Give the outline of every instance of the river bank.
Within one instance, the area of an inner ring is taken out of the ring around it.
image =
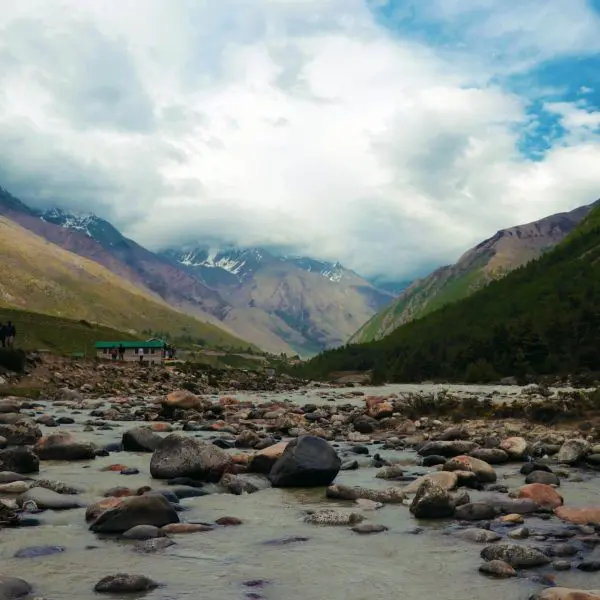
[[[55,365],[38,374],[34,384],[48,390],[37,398],[10,397],[0,400],[0,432],[8,449],[0,450],[0,470],[26,473],[0,476],[4,518],[15,516],[1,531],[2,576],[27,579],[34,597],[95,599],[94,587],[103,577],[123,571],[147,577],[161,585],[141,595],[151,599],[220,598],[284,599],[313,594],[348,599],[433,596],[446,599],[524,599],[552,586],[593,589],[595,563],[599,563],[600,527],[600,438],[593,391],[515,387],[388,386],[375,388],[301,386],[291,380],[236,373],[220,380],[210,373],[157,370],[151,373],[103,365],[62,368]],[[300,439],[320,450],[302,456],[334,486],[310,487],[288,463],[286,475],[304,487],[273,487],[291,482],[273,476],[273,465],[294,453],[284,443]],[[125,538],[123,527],[140,522],[134,508],[123,516],[123,498],[150,498],[143,520],[164,528],[152,544]],[[479,568],[498,556],[513,564],[515,573],[504,565],[506,580],[479,573]],[[194,524],[195,533],[175,533],[164,519]],[[61,510],[43,509],[44,502],[69,503],[75,507]],[[414,481],[424,476],[436,483],[431,489]],[[169,501],[157,513],[156,494]]]

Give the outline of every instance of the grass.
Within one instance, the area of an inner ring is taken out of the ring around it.
[[[76,352],[84,352],[89,356],[95,356],[94,345],[96,341],[104,339],[117,339],[125,341],[142,339],[141,337],[104,326],[95,325],[83,320],[75,320],[13,309],[9,309],[0,307],[0,322],[12,321],[17,329],[16,345],[26,350],[47,350],[53,353],[66,355]]]

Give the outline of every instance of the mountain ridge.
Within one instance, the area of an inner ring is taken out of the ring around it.
[[[466,297],[494,280],[504,276],[513,270],[540,256],[544,252],[561,242],[591,210],[595,204],[590,204],[573,210],[554,214],[532,222],[500,230],[464,253],[455,264],[440,267],[428,275],[413,282],[389,305],[372,317],[349,339],[349,343],[363,343],[383,338],[401,325],[424,316],[448,304]]]

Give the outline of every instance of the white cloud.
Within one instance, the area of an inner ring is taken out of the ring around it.
[[[545,8],[531,0],[509,10],[507,2],[426,0],[418,4],[419,18],[433,18],[463,33],[464,48],[450,50],[385,31],[361,0],[236,0],[212,1],[124,0],[118,6],[93,0],[23,0],[0,14],[0,68],[3,75],[0,111],[0,184],[37,204],[58,203],[101,212],[138,240],[153,246],[209,239],[252,245],[287,245],[317,258],[336,259],[367,274],[385,273],[401,276],[437,262],[449,262],[470,245],[498,229],[592,201],[600,192],[600,141],[594,126],[597,114],[574,105],[546,104],[546,110],[556,112],[572,135],[550,150],[541,162],[530,162],[518,152],[519,132],[535,124],[527,112],[527,100],[491,83],[494,77],[551,58],[598,47],[600,27],[584,1],[556,2]],[[477,52],[486,42],[503,56],[502,62]]]

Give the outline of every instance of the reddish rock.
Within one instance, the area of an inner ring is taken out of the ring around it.
[[[220,405],[225,407],[232,406],[236,406],[240,404],[239,400],[233,397],[227,396],[223,396],[225,397],[220,398],[219,403]]]
[[[563,504],[564,500],[553,487],[544,484],[534,483],[523,486],[519,489],[518,498],[527,498],[532,500],[544,508],[555,509]]]
[[[600,507],[570,507],[560,506],[553,511],[562,520],[575,524],[585,525],[589,524],[600,525]]]
[[[381,419],[391,417],[393,414],[393,407],[390,403],[386,402],[381,402],[372,407],[368,412],[369,416],[376,419]]]
[[[151,423],[150,427],[152,431],[157,432],[171,432],[173,428],[170,424],[161,422],[154,422],[156,423]]]
[[[161,530],[167,534],[187,534],[192,533],[212,531],[214,528],[208,525],[197,523],[172,523],[162,527]]]
[[[91,505],[86,509],[85,518],[86,522],[95,521],[101,514],[107,510],[115,507],[122,502],[122,497],[107,497]]]
[[[202,410],[207,407],[207,401],[187,390],[178,390],[168,394],[166,398],[162,401],[162,405],[169,408],[187,410],[193,409]]]
[[[125,465],[121,464],[112,464],[101,469],[101,471],[106,472],[111,471],[115,472],[119,472],[123,470],[129,468]]]
[[[234,526],[241,525],[243,522],[239,518],[230,516],[219,517],[215,522],[219,525],[224,526]]]

